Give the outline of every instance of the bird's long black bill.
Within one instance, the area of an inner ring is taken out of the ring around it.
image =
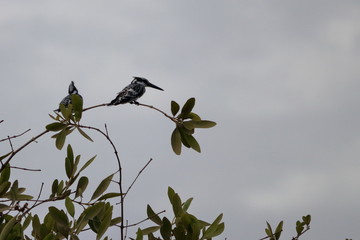
[[[147,85],[149,87],[151,87],[159,90],[164,91],[163,89],[149,82]]]

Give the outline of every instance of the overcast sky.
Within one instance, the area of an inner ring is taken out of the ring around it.
[[[169,139],[174,125],[160,114],[147,108],[130,105],[100,108],[84,113],[83,124],[103,128],[106,122],[112,138],[119,150],[124,172],[124,186],[128,185],[150,158],[154,159],[129,194],[126,204],[126,218],[133,223],[145,217],[148,202],[157,212],[167,208],[166,216],[171,216],[166,193],[168,186],[172,186],[183,199],[194,197],[190,211],[198,217],[210,221],[223,212],[226,229],[219,239],[258,239],[265,236],[266,220],[275,226],[281,219],[285,221],[283,240],[295,236],[295,221],[310,213],[313,218],[311,229],[302,239],[332,239],[359,238],[360,204],[360,112],[359,108],[360,96],[360,1],[208,1],[195,1],[63,1],[59,2],[29,1],[25,2],[1,1],[0,6],[0,71],[1,87],[0,138],[20,133],[29,128],[30,132],[12,143],[17,147],[43,130],[51,120],[48,116],[66,94],[70,81],[74,81],[87,106],[108,102],[136,76],[145,77],[166,91],[151,89],[138,101],[156,106],[170,113],[170,101],[174,100],[182,104],[190,97],[196,97],[197,102],[194,111],[205,119],[216,121],[218,125],[212,129],[198,131],[195,136],[202,147],[202,154],[186,149],[180,157],[172,153]],[[12,179],[20,179],[20,183],[36,196],[42,181],[49,190],[54,178],[65,178],[64,163],[65,151],[57,151],[49,134],[19,154],[13,161],[13,165],[43,169],[40,173],[13,171]],[[68,139],[76,154],[81,154],[83,163],[97,153],[97,159],[85,173],[94,179],[91,183],[94,189],[98,182],[116,169],[116,163],[110,146],[96,132],[88,132],[96,142],[90,143],[75,134]],[[1,155],[10,150],[9,144],[3,142],[0,146]],[[116,239],[118,230],[109,232]]]

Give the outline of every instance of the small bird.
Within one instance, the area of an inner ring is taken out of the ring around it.
[[[62,99],[63,100],[59,103],[59,107],[62,103],[66,108],[70,103],[71,105],[71,96],[74,94],[79,95],[82,99],[82,97],[78,92],[77,88],[75,86],[73,81],[71,81],[71,82],[68,89],[68,95]],[[60,110],[59,108],[55,110],[55,111],[59,112]]]
[[[133,104],[139,104],[136,100],[142,96],[145,92],[145,87],[151,87],[159,90],[164,91],[163,89],[149,82],[146,78],[138,77],[134,77],[133,81],[121,91],[118,94],[115,99],[111,101],[108,105],[108,106],[128,103]]]

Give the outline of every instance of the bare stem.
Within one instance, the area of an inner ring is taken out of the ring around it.
[[[179,123],[179,119],[176,118],[169,115],[163,111],[151,105],[149,105],[145,104],[139,103],[136,105],[147,107],[155,110],[161,113],[172,121],[177,124]]]
[[[122,186],[122,171],[121,162],[116,147],[110,138],[108,134],[107,126],[105,124],[106,133],[99,129],[94,127],[88,126],[78,125],[78,127],[83,128],[90,129],[98,132],[105,137],[113,148],[117,161],[118,165],[119,179],[118,186],[119,184],[120,198],[121,203],[120,208],[120,216],[123,220],[124,218],[124,196]],[[124,240],[124,221],[121,221],[121,227],[120,225],[121,235],[121,239]]]
[[[129,191],[137,180],[138,178],[141,174],[147,167],[151,162],[153,159],[151,158],[139,172],[136,177],[127,190],[124,195],[124,199],[126,197]]]

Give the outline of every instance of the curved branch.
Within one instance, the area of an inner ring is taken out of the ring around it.
[[[119,171],[119,182],[118,182],[120,193],[120,198],[121,204],[120,209],[121,213],[120,214],[122,219],[124,219],[124,196],[122,186],[122,171],[121,162],[116,147],[110,138],[108,134],[108,132],[106,124],[105,125],[106,133],[99,129],[94,127],[81,125],[77,125],[77,127],[82,128],[84,128],[96,131],[98,132],[106,138],[112,147],[117,160]],[[121,221],[120,229],[121,231],[121,239],[123,240],[124,238],[124,221]]]

